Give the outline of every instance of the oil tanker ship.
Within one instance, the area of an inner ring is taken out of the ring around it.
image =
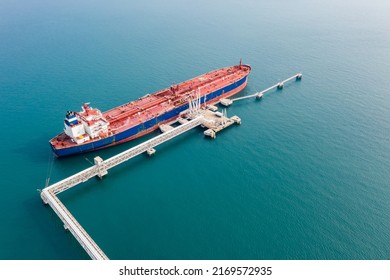
[[[231,66],[212,71],[162,90],[117,107],[103,113],[98,109],[90,107],[88,103],[83,104],[80,112],[67,111],[64,121],[64,131],[49,141],[54,154],[58,157],[66,156],[93,151],[122,143],[143,136],[157,129],[160,125],[171,121],[178,117],[180,113],[189,108],[188,101],[199,97],[201,105],[217,103],[222,98],[230,97],[245,88],[251,68],[248,64],[242,64],[240,60],[240,65]]]

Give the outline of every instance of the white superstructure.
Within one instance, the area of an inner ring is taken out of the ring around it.
[[[64,129],[65,134],[69,136],[72,140],[78,144],[81,144],[91,139],[98,138],[104,138],[110,135],[110,128],[109,123],[103,116],[100,110],[93,108],[89,107],[89,103],[87,103],[82,106],[82,112],[68,112],[64,121],[65,128]]]

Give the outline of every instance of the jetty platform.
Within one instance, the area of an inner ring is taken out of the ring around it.
[[[249,95],[235,98],[231,99],[224,98],[220,99],[220,104],[224,105],[225,106],[229,106],[233,104],[233,102],[240,100],[251,98],[255,97],[255,98],[259,99],[263,97],[265,93],[266,93],[276,88],[279,89],[283,89],[284,85],[288,82],[294,79],[298,81],[302,79],[303,74],[302,73],[298,73],[288,78],[269,87],[259,92]]]
[[[96,176],[100,178],[108,174],[108,170],[143,153],[147,153],[150,156],[156,153],[155,147],[180,135],[196,127],[201,126],[208,129],[203,134],[212,138],[216,138],[216,133],[234,124],[241,124],[241,119],[237,116],[227,117],[226,108],[221,112],[217,112],[217,107],[213,105],[207,105],[206,108],[201,108],[200,101],[200,97],[197,100],[189,101],[190,105],[188,111],[181,115],[174,121],[180,124],[173,128],[172,123],[161,125],[162,134],[157,136],[105,160],[99,157],[94,157],[94,165],[71,176],[44,188],[39,191],[43,203],[49,205],[62,221],[66,230],[69,230],[91,258],[95,260],[105,260],[109,259],[100,247],[96,243],[59,199],[57,195],[86,181]],[[275,85],[255,94],[238,98],[225,100],[229,105],[238,100],[255,97],[262,97],[264,93],[276,87],[282,88],[285,83],[293,79],[301,80],[303,74],[299,73]],[[220,103],[223,104],[222,98]]]
[[[164,125],[163,133],[138,145],[108,159],[104,160],[99,157],[94,157],[94,166],[90,167],[41,190],[40,195],[44,203],[50,206],[62,221],[66,230],[68,229],[92,259],[99,260],[109,259],[102,250],[91,237],[83,228],[56,195],[91,179],[96,176],[100,178],[108,174],[108,170],[120,164],[129,160],[134,157],[146,152],[150,156],[156,153],[155,147],[180,135],[202,124],[213,129],[213,136],[209,135],[215,139],[215,133],[231,125],[233,122],[225,116],[220,116],[209,110],[199,109],[197,115],[191,119],[179,119],[180,125],[176,127],[172,127],[168,125]]]

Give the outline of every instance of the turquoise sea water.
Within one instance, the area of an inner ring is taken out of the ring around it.
[[[238,102],[228,109],[228,114],[240,116],[243,123],[220,133],[215,140],[205,139],[200,128],[158,147],[155,157],[140,156],[114,169],[101,181],[94,179],[62,194],[60,198],[102,249],[112,259],[390,259],[390,48],[390,4],[386,1],[334,1],[284,0],[148,1],[21,1],[1,0],[0,5],[0,117],[1,121],[0,170],[0,259],[89,259],[72,235],[64,231],[61,223],[50,207],[44,207],[36,190],[44,186],[51,154],[47,141],[62,130],[66,110],[78,110],[81,104],[88,101],[103,111],[152,92],[212,70],[238,63],[240,58],[253,67],[247,88],[239,95],[250,94],[267,87],[299,71],[304,73],[303,81],[290,83],[282,90],[268,94],[262,101],[248,100]],[[94,156],[110,157],[142,141],[137,141],[89,154],[54,161],[50,182],[55,182],[89,166]]]

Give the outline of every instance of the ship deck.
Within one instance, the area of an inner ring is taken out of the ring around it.
[[[180,105],[187,103],[187,99],[190,95],[194,99],[198,90],[201,96],[210,93],[234,82],[247,75],[249,71],[249,67],[245,65],[238,65],[224,68],[206,73],[202,75],[146,96],[139,99],[120,106],[103,113],[103,114],[110,123],[111,129],[122,131],[151,119],[171,110]]]
[[[111,135],[119,133],[129,129],[161,115],[187,103],[189,98],[195,98],[197,93],[202,96],[220,89],[237,81],[249,74],[250,70],[250,65],[239,65],[227,67],[212,71],[191,79],[156,92],[152,94],[149,94],[136,100],[114,108],[103,113],[103,115],[110,124],[109,129]],[[54,148],[59,149],[77,146],[64,132],[49,141]],[[97,141],[99,139],[91,139],[85,143]]]

